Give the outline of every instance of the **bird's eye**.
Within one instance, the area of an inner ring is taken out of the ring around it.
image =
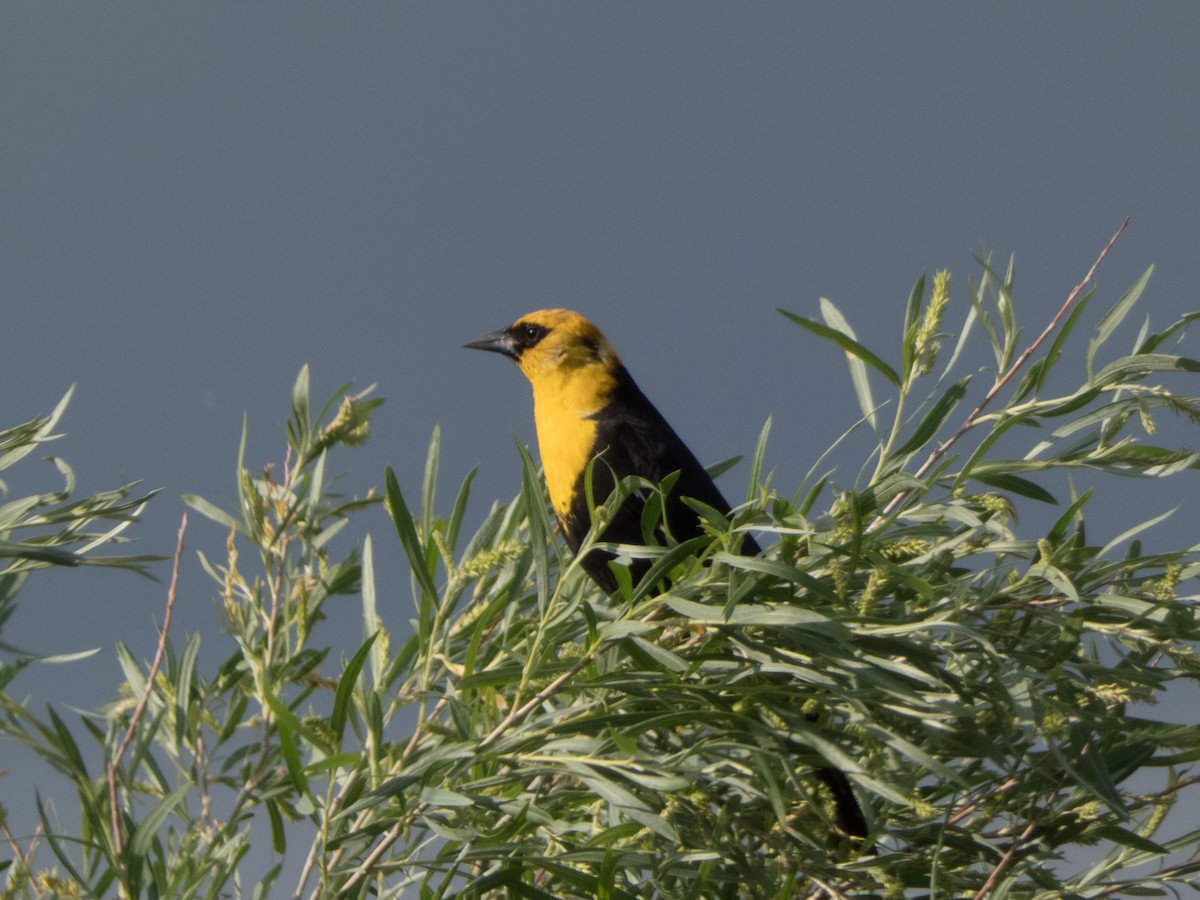
[[[549,331],[546,327],[536,323],[528,322],[515,324],[510,330],[519,345],[524,349],[532,347],[542,340]]]

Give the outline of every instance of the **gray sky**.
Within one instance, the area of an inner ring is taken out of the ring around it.
[[[1194,289],[1200,220],[1200,3],[715,4],[711,3],[66,4],[11,1],[0,6],[0,364],[5,427],[49,410],[72,382],[79,385],[57,446],[91,491],[136,477],[165,490],[135,532],[137,552],[170,554],[185,491],[229,504],[243,411],[249,414],[251,466],[281,457],[290,385],[302,363],[311,363],[317,399],[350,379],[387,397],[368,447],[342,459],[357,490],[380,483],[386,463],[415,492],[432,426],[442,424],[444,495],[477,463],[474,513],[518,490],[519,466],[510,435],[533,441],[529,388],[511,366],[460,346],[540,306],[573,306],[600,324],[642,386],[705,462],[749,451],[765,418],[775,416],[768,462],[789,492],[822,450],[858,416],[839,353],[778,317],[776,306],[816,317],[819,296],[835,301],[869,344],[893,358],[905,297],[920,271],[950,267],[962,306],[975,252],[1017,255],[1017,306],[1030,333],[1048,319],[1126,214],[1134,223],[1100,273],[1097,311],[1108,307],[1151,262],[1159,266],[1143,305],[1160,325],[1199,305]],[[90,662],[24,676],[15,689],[85,707],[108,699],[119,680],[114,641],[150,656],[166,588],[121,573],[79,570],[44,573],[32,581],[4,638],[38,653],[103,648]],[[384,612],[398,629],[411,611],[398,545],[381,511],[373,520]],[[209,585],[189,552],[178,634],[202,627],[221,656]],[[188,547],[219,554],[225,534],[193,515]],[[52,467],[28,459],[17,480],[44,491],[57,483]],[[5,758],[4,803],[27,800],[15,758]],[[1196,496],[1192,478],[1177,480],[1159,508]],[[358,636],[358,605],[346,601],[347,641]],[[729,494],[740,493],[745,466],[724,480]]]

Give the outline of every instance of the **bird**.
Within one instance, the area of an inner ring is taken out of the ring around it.
[[[683,542],[704,533],[699,516],[682,498],[697,500],[727,517],[732,509],[702,465],[634,381],[611,344],[594,324],[573,310],[549,309],[526,314],[508,327],[465,344],[467,348],[496,352],[513,359],[532,385],[538,444],[548,491],[563,536],[573,552],[577,552],[591,527],[586,476],[590,462],[592,502],[602,505],[622,478],[637,475],[656,484],[676,471],[679,475],[664,504],[665,527],[676,541]],[[647,497],[635,492],[612,515],[598,537],[602,542],[645,545],[641,518]],[[619,586],[609,564],[613,554],[593,549],[580,561],[583,569],[606,593],[613,594]],[[742,553],[755,556],[761,551],[752,536],[742,536]],[[649,567],[649,560],[639,559],[630,566],[636,583]]]
[[[679,475],[663,505],[663,518],[670,535],[680,543],[704,533],[699,515],[682,501],[690,497],[727,516],[732,509],[699,461],[631,377],[617,353],[598,327],[579,313],[563,309],[547,309],[526,314],[507,327],[464,344],[465,348],[496,352],[513,360],[532,385],[537,439],[548,491],[562,533],[571,550],[577,553],[591,528],[586,479],[590,465],[593,503],[603,504],[622,477],[639,476],[656,484],[675,472]],[[868,834],[866,820],[845,772],[825,765],[814,770],[833,796],[838,828],[857,842]],[[610,517],[598,537],[603,542],[644,545],[642,520],[646,496],[634,493]],[[620,587],[609,565],[613,554],[593,549],[579,561],[586,574],[609,595]],[[743,535],[740,552],[752,556],[762,552],[752,536]],[[635,560],[630,567],[636,583],[649,567],[647,560]]]

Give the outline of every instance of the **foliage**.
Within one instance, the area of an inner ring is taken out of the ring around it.
[[[602,596],[554,538],[541,479],[523,447],[521,493],[508,504],[494,503],[472,536],[464,535],[472,472],[443,516],[437,512],[439,440],[436,430],[415,503],[388,470],[382,496],[411,569],[412,635],[395,637],[376,603],[401,591],[376,585],[372,541],[334,552],[368,503],[332,494],[325,469],[330,452],[362,442],[375,401],[361,394],[312,417],[305,370],[294,388],[286,463],[255,476],[239,461],[240,508],[228,511],[193,496],[188,502],[229,534],[221,557],[201,557],[215,582],[231,653],[208,674],[199,666],[199,635],[166,643],[161,667],[140,665],[121,649],[127,684],[120,698],[82,727],[104,756],[104,769],[90,768],[72,730],[53,712],[46,723],[5,697],[3,732],[34,747],[74,785],[83,812],[78,834],[41,834],[56,869],[39,867],[27,845],[9,871],[8,896],[73,891],[80,895],[264,896],[284,877],[296,896],[745,897],[1083,897],[1159,895],[1194,883],[1200,867],[1200,830],[1171,831],[1168,810],[1194,801],[1200,726],[1150,713],[1155,700],[1195,690],[1197,547],[1145,550],[1137,536],[1154,523],[1123,522],[1103,547],[1089,539],[1084,513],[1113,483],[1100,475],[1192,478],[1198,454],[1147,443],[1164,412],[1200,421],[1200,403],[1163,379],[1195,374],[1200,364],[1169,352],[1195,314],[1154,333],[1143,325],[1128,355],[1111,355],[1110,342],[1146,287],[1149,272],[1095,324],[1078,385],[1059,391],[1070,339],[1082,328],[1091,292],[1065,303],[1053,339],[1021,355],[1010,270],[999,275],[985,262],[960,328],[948,328],[949,276],[917,281],[907,304],[898,364],[862,346],[838,309],[823,302],[823,322],[787,317],[845,350],[874,451],[857,485],[842,486],[814,474],[788,499],[762,473],[765,428],[752,459],[748,497],[731,524],[709,514],[711,535],[673,548],[609,548],[656,562],[639,585],[618,565],[619,595]],[[835,831],[830,798],[812,771],[831,764],[851,775],[873,827],[862,846]],[[341,659],[312,637],[326,599],[342,593],[362,596],[363,644]],[[1042,530],[1022,532],[1016,513],[1055,502],[1053,476],[1068,472],[1076,491]],[[731,527],[777,538],[760,559],[732,555]],[[241,879],[251,849],[269,840],[278,863],[252,886]],[[995,369],[959,376],[956,367],[981,335]],[[596,512],[598,520],[629,491],[668,489],[629,481]],[[991,381],[973,412],[954,418],[979,379]],[[938,375],[940,344],[954,344]]]
[[[77,481],[73,470],[61,457],[46,457],[64,481],[62,489],[10,499],[8,483],[0,482],[0,631],[16,609],[16,594],[33,571],[51,566],[102,566],[124,568],[144,574],[155,558],[142,556],[102,557],[93,554],[98,547],[120,542],[124,530],[132,523],[155,492],[135,497],[136,482],[78,500],[71,499]],[[11,468],[35,450],[61,436],[54,433],[74,391],[72,387],[49,414],[0,431],[0,473]],[[66,658],[42,658],[0,642],[0,690],[19,672],[33,662],[65,662]]]

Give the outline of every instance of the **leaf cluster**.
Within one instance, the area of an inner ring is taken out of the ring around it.
[[[113,557],[96,555],[96,548],[122,543],[124,531],[135,521],[156,490],[138,495],[136,482],[81,498],[72,498],[76,491],[76,474],[63,458],[47,456],[63,483],[59,489],[12,498],[8,483],[0,479],[0,633],[16,607],[16,596],[32,572],[52,566],[93,566],[123,568],[145,575],[156,557],[126,555]],[[73,394],[73,388],[65,394],[50,413],[0,431],[0,473],[10,469],[38,449],[60,437],[55,431]],[[63,662],[67,657],[42,657],[0,641],[0,691],[22,670],[34,662]]]
[[[520,446],[521,492],[467,528],[472,471],[439,514],[439,433],[434,431],[420,488],[407,493],[389,468],[379,497],[340,497],[325,472],[330,454],[364,441],[377,401],[361,393],[311,414],[306,370],[295,383],[284,465],[252,475],[239,455],[237,510],[186,499],[226,533],[223,553],[201,555],[217,594],[230,652],[214,669],[202,665],[199,635],[168,642],[161,670],[135,662],[124,650],[125,694],[82,726],[118,777],[111,789],[59,715],[9,714],[3,731],[32,745],[74,784],[84,812],[79,833],[41,832],[65,884],[80,895],[263,896],[276,888],[307,897],[1088,897],[1153,895],[1194,885],[1200,866],[1200,829],[1172,826],[1171,807],[1194,802],[1200,726],[1166,710],[1196,685],[1198,548],[1185,543],[1147,551],[1142,542],[1156,522],[1120,522],[1119,535],[1102,543],[1091,539],[1085,513],[1117,475],[1192,478],[1197,453],[1149,442],[1164,411],[1194,423],[1200,403],[1164,381],[1166,372],[1192,378],[1198,364],[1169,352],[1195,314],[1154,333],[1143,324],[1127,354],[1107,349],[1145,288],[1149,272],[1093,326],[1078,383],[1062,390],[1069,338],[1083,328],[1091,293],[1063,307],[1059,329],[1021,351],[1011,275],[984,264],[960,326],[946,324],[954,303],[948,275],[917,281],[906,306],[898,363],[864,346],[835,305],[823,302],[821,323],[788,313],[788,319],[842,348],[874,450],[852,486],[817,470],[785,497],[764,473],[765,427],[753,452],[748,497],[730,521],[697,504],[707,534],[670,547],[609,545],[620,591],[602,596],[556,537],[538,467]],[[379,581],[372,536],[344,543],[363,508],[382,499],[411,573],[407,587]],[[362,643],[339,657],[319,639],[325,602],[340,594],[361,599]],[[872,828],[864,841],[842,833],[823,772],[833,767],[850,777]],[[1057,502],[1055,472],[1097,481],[1071,494],[1043,528],[1020,527],[1017,512]],[[26,846],[9,873],[9,896],[47,894],[46,878]],[[610,498],[594,498],[597,523],[581,550],[596,545],[605,515],[631,493],[672,489],[628,478]],[[278,862],[250,885],[242,881],[254,847],[270,843]],[[775,539],[759,558],[736,554],[740,531]],[[980,338],[995,367],[957,374]],[[636,556],[653,563],[638,584],[626,564]],[[412,602],[408,630],[395,620],[399,602]]]

